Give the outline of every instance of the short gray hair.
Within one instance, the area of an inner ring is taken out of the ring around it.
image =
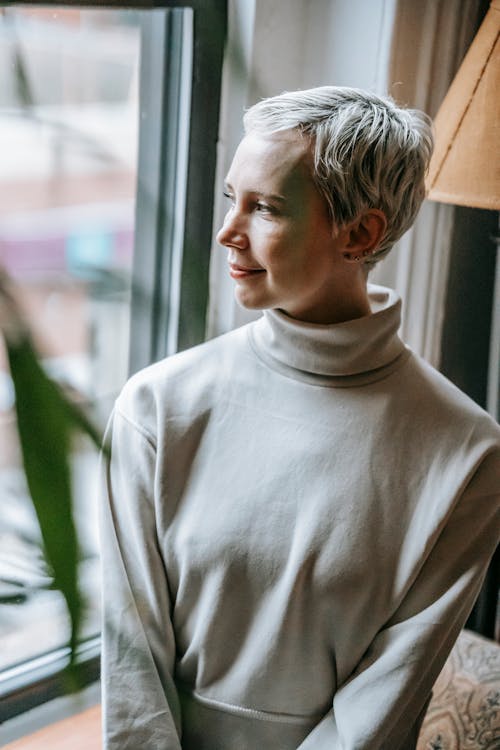
[[[307,90],[288,92],[262,100],[247,110],[244,117],[245,132],[273,133],[284,130],[295,129],[310,138],[314,149],[313,179],[326,200],[334,226],[341,227],[356,219],[369,208],[379,208],[386,215],[387,227],[378,249],[366,262],[367,266],[373,265],[389,252],[394,243],[410,228],[425,196],[425,178],[433,148],[433,138],[430,118],[421,111],[398,107],[392,99],[355,88],[324,86]]]

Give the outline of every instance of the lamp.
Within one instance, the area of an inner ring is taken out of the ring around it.
[[[435,119],[435,148],[429,169],[427,184],[429,199],[441,202],[479,208],[500,210],[500,154],[499,150],[500,120],[500,0],[493,0],[479,30],[456,75]]]

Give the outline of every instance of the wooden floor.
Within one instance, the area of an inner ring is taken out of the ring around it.
[[[101,710],[99,705],[73,716],[50,725],[30,735],[4,746],[3,750],[101,750],[102,746],[101,739]]]

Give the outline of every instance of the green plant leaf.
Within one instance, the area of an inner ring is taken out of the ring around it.
[[[29,336],[13,340],[5,339],[12,378],[15,390],[18,431],[27,483],[40,526],[47,561],[52,569],[55,587],[61,591],[67,606],[71,623],[69,678],[68,689],[77,689],[79,685],[78,672],[75,662],[76,647],[83,611],[83,604],[78,582],[79,545],[73,518],[70,461],[71,435],[75,428],[82,430],[100,447],[101,438],[98,430],[78,407],[69,401],[62,390],[47,375],[39,363]]]
[[[73,515],[70,456],[73,433],[78,430],[89,436],[96,446],[109,458],[109,446],[101,446],[101,433],[79,406],[69,400],[64,391],[46,373],[40,363],[32,343],[30,333],[19,307],[8,275],[0,267],[0,328],[3,333],[15,392],[15,405],[19,438],[27,484],[39,523],[46,559],[53,575],[54,587],[60,590],[65,600],[71,623],[70,648],[70,660],[67,672],[67,686],[69,690],[77,690],[81,683],[76,662],[76,648],[84,608],[78,580],[79,545]]]

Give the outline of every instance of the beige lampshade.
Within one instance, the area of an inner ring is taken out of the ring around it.
[[[474,207],[500,210],[500,166],[499,145],[500,123],[500,0],[493,0],[486,16],[435,118],[435,151],[430,165],[427,183],[430,199],[442,202]]]

